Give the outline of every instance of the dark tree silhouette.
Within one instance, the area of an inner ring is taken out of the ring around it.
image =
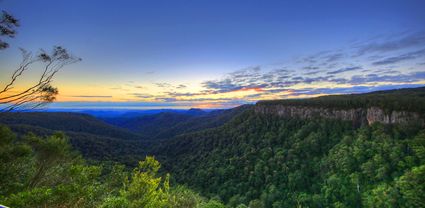
[[[11,38],[15,37],[16,33],[16,27],[20,26],[19,25],[19,21],[11,15],[5,11],[2,11],[2,14],[0,18],[0,36],[1,38],[5,36]],[[0,51],[9,47],[9,44],[1,39],[0,40]]]
[[[35,55],[21,48],[22,56],[22,61],[17,69],[12,74],[10,81],[0,86],[4,86],[0,90],[0,112],[13,111],[27,109],[33,109],[54,101],[58,92],[57,88],[53,87],[51,83],[55,74],[64,66],[70,64],[80,61],[81,59],[72,55],[64,48],[56,45],[50,53],[42,50]],[[12,38],[15,36],[16,32],[15,28],[19,26],[18,20],[8,13],[4,11],[0,20],[0,37],[6,36]],[[18,79],[33,66],[42,66],[42,73],[40,77],[35,80],[35,83],[26,88],[18,88],[15,86]],[[0,39],[0,50],[7,48],[9,44]]]
[[[82,59],[70,55],[65,48],[59,46],[55,46],[52,52],[48,53],[42,50],[35,56],[31,53],[21,48],[23,59],[19,67],[12,74],[10,82],[6,84],[0,92],[0,106],[1,104],[0,112],[27,109],[33,109],[54,101],[58,92],[57,88],[51,86],[51,83],[55,74],[64,66],[70,64],[80,61]],[[17,79],[25,72],[29,70],[31,66],[35,65],[39,64],[43,65],[43,72],[39,79],[32,85],[30,87],[18,90],[13,90]]]

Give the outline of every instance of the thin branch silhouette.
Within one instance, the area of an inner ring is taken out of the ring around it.
[[[0,112],[15,111],[25,109],[32,109],[40,107],[55,100],[59,90],[51,85],[51,84],[56,73],[60,71],[64,66],[81,61],[81,59],[71,55],[66,49],[60,46],[55,46],[50,54],[42,50],[35,56],[31,53],[21,48],[22,57],[22,61],[17,69],[13,73],[9,82],[5,84],[0,93]],[[16,82],[19,78],[35,64],[43,64],[43,73],[37,80],[37,82],[29,87],[19,90],[14,91]]]

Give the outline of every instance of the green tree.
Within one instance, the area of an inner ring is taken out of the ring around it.
[[[402,207],[425,207],[425,165],[421,165],[421,166],[412,168],[414,169],[408,171],[396,181],[396,186],[400,191],[400,193],[403,199],[403,203]]]
[[[149,208],[164,207],[168,204],[169,181],[169,176],[168,174],[164,177],[159,176],[158,171],[160,167],[160,163],[153,158],[155,157],[147,156],[144,161],[139,162],[138,167],[134,169],[130,179],[125,185],[125,189],[121,192],[122,196],[128,200],[131,207],[144,207]]]

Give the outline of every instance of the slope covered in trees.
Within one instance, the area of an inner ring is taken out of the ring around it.
[[[165,207],[202,207],[206,208],[215,207],[224,207],[221,203],[215,200],[207,200],[196,193],[182,186],[170,186],[168,174],[163,175],[159,174],[160,164],[152,157],[146,157],[145,160],[139,162],[137,167],[130,172],[121,164],[110,164],[90,165],[85,162],[77,152],[73,151],[66,138],[63,134],[56,134],[43,138],[30,134],[23,137],[18,137],[5,126],[0,126],[0,203],[12,207],[102,207],[106,208],[121,207],[144,207],[148,208]]]
[[[259,207],[360,207],[413,207],[424,206],[425,202],[421,196],[424,184],[421,178],[425,172],[425,129],[409,126],[389,126],[378,124],[354,129],[350,123],[333,120],[318,119],[313,120],[284,119],[256,114],[248,110],[222,127],[180,136],[164,142],[156,149],[155,153],[167,170],[173,173],[175,180],[188,185],[208,196],[218,196],[231,207],[242,203]]]
[[[51,135],[58,131],[65,133],[69,138],[70,142],[74,148],[81,152],[85,158],[103,161],[116,161],[128,165],[135,166],[139,160],[144,158],[151,144],[147,139],[140,135],[129,131],[106,123],[94,117],[85,114],[73,113],[53,113],[30,112],[26,113],[2,113],[0,116],[0,124],[6,124],[16,133],[20,135],[24,135],[30,132],[40,136],[46,136]]]
[[[72,132],[80,132],[122,139],[143,139],[143,136],[127,131],[127,130],[110,125],[100,120],[86,114],[74,113],[67,113],[59,112],[55,113],[51,112],[26,112],[24,113],[2,113],[0,116],[0,123],[6,124],[10,126],[13,125],[23,125],[35,126],[57,131]]]
[[[168,139],[181,134],[217,127],[222,125],[251,106],[245,105],[231,109],[223,110],[215,110],[210,112],[206,112],[198,109],[191,109],[187,111],[169,112],[163,112],[155,114],[132,117],[125,116],[105,119],[106,122],[133,131],[151,139]]]

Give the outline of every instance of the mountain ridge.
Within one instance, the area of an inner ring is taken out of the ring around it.
[[[286,118],[291,118],[310,119],[320,117],[330,119],[336,119],[352,121],[354,126],[359,126],[367,124],[370,125],[376,122],[387,124],[404,124],[416,122],[423,126],[425,122],[425,87],[420,88],[398,89],[397,90],[379,91],[361,94],[341,95],[331,95],[305,99],[258,101],[253,110],[257,113],[269,115],[271,114]]]

